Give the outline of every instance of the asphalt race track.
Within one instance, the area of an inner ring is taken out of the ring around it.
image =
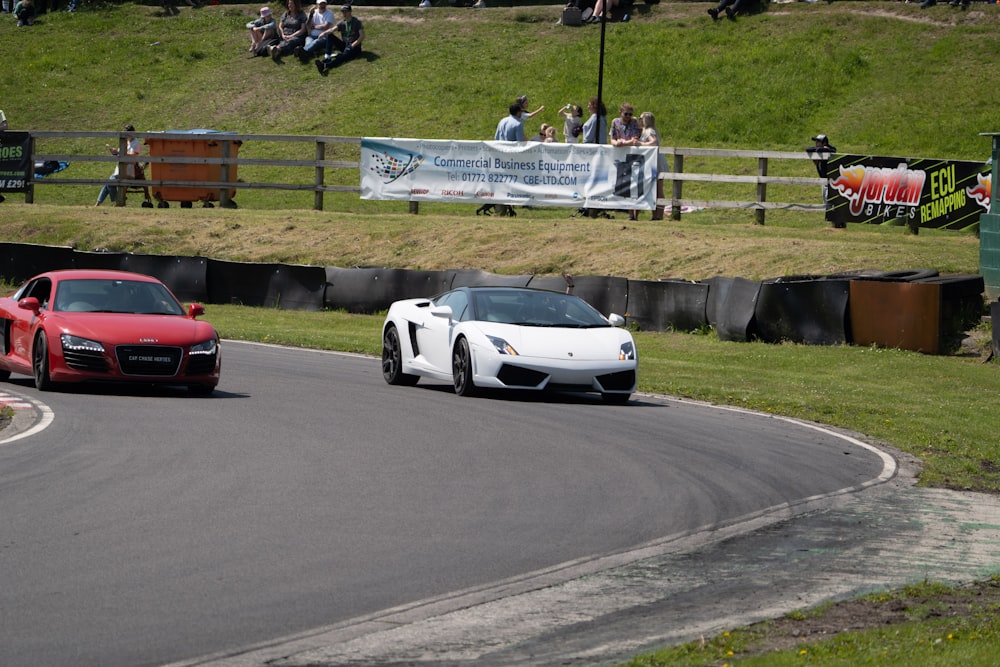
[[[639,396],[627,406],[606,406],[595,396],[458,398],[447,385],[387,386],[372,358],[224,342],[222,382],[213,398],[190,398],[184,391],[105,387],[38,393],[27,377],[16,376],[2,387],[51,407],[54,419],[42,432],[0,445],[0,665],[153,665],[225,653],[409,603],[656,541],[661,537],[729,524],[738,518],[870,483],[885,473],[885,457],[823,431],[770,417]]]

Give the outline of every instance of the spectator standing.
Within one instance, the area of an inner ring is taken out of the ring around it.
[[[555,143],[557,140],[557,131],[555,126],[550,125],[546,127],[544,134],[544,143]]]
[[[362,22],[353,16],[351,6],[346,4],[341,7],[342,20],[326,31],[326,53],[324,59],[315,61],[320,74],[326,76],[329,70],[351,59],[359,57],[362,53],[362,46],[365,35]],[[333,56],[333,51],[338,51],[337,55]],[[337,37],[336,33],[340,33],[341,37]]]
[[[642,132],[639,139],[639,146],[653,146],[658,147],[660,144],[660,138],[655,125],[655,116],[650,112],[642,112],[639,117]],[[657,153],[657,161],[656,196],[657,200],[663,199],[663,182],[659,179],[658,174],[666,170],[665,159],[662,154]],[[662,205],[657,204],[653,212],[652,220],[663,220],[664,210]]]
[[[313,54],[325,50],[327,40],[326,31],[335,26],[335,18],[332,10],[328,8],[327,0],[318,0],[315,6],[309,13],[309,26],[304,45],[295,49],[295,55],[304,61],[312,59]]]
[[[620,115],[612,121],[609,137],[612,146],[621,147],[638,146],[641,133],[641,129],[637,120],[634,116],[634,107],[628,103],[621,103],[620,108]],[[629,210],[629,219],[633,221],[638,220],[638,210]]]
[[[583,126],[583,143],[602,143],[602,137],[607,136],[607,111],[603,101],[599,101],[597,97],[592,97],[588,103],[588,111],[591,115]]]
[[[637,120],[634,116],[634,108],[629,102],[620,104],[619,117],[614,119],[612,123],[609,135],[611,145],[616,146],[635,146],[639,145],[639,141],[642,131]]]
[[[564,119],[564,129],[563,127],[564,141],[567,143],[578,143],[583,132],[582,115],[582,108],[578,105],[567,104],[559,111]]]
[[[275,43],[277,34],[276,29],[276,23],[269,7],[265,6],[260,9],[259,17],[255,21],[248,22],[246,26],[250,34],[251,42],[248,50],[256,56],[262,56],[267,54],[267,47]]]
[[[495,133],[494,140],[501,141],[524,141],[524,131],[522,119],[523,109],[519,102],[514,102],[509,107],[509,115],[501,120],[498,124]]]
[[[583,143],[603,144],[603,137],[607,136],[607,111],[604,103],[595,96],[588,101],[588,111],[590,115],[582,128]],[[596,216],[598,211],[583,207],[577,210],[573,216]],[[604,217],[610,217],[605,212]]]
[[[827,175],[828,163],[828,159],[831,154],[836,152],[836,148],[830,144],[828,137],[824,134],[818,134],[810,139],[814,142],[814,145],[806,149],[807,153],[819,159],[814,159],[814,164],[818,172],[818,176],[824,180],[822,188],[822,195],[824,204],[827,203],[828,186],[829,180]]]
[[[532,112],[527,111],[529,102],[527,95],[519,96],[516,101],[522,108],[523,112],[521,117],[522,121],[529,119],[536,115],[545,109],[544,105]]]
[[[277,32],[278,43],[268,46],[268,53],[275,62],[279,61],[282,56],[292,53],[296,47],[304,45],[308,26],[307,17],[298,0],[287,0],[287,9],[283,14],[278,25]]]
[[[137,138],[129,134],[126,134],[126,155],[133,156],[137,156],[141,154],[141,144]],[[117,186],[112,185],[110,182],[103,186],[99,193],[95,206],[100,206],[107,197],[111,195],[113,199],[117,199]],[[126,178],[130,179],[134,179],[136,174],[136,166],[133,162],[127,165],[126,174]],[[116,165],[115,169],[110,178],[112,181],[120,179],[119,172],[119,165]],[[123,128],[123,132],[130,133],[135,131],[134,125],[128,124]],[[108,146],[108,149],[112,155],[119,155],[119,147]]]

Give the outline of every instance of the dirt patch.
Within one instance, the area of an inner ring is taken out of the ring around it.
[[[995,612],[1000,602],[1000,579],[992,578],[944,591],[938,590],[924,594],[911,594],[906,591],[876,599],[869,598],[848,600],[827,605],[814,612],[777,619],[749,626],[747,630],[752,638],[747,650],[740,653],[743,657],[793,649],[805,642],[823,641],[844,632],[881,628],[933,618],[965,618]]]

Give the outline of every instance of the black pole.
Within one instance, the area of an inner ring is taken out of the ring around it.
[[[604,0],[601,21],[601,36],[600,41],[599,64],[597,99],[597,107],[596,111],[598,118],[596,123],[597,141],[598,144],[603,143],[603,139],[600,124],[601,116],[603,88],[603,78],[605,43],[606,20],[607,12],[607,3],[611,0]]]

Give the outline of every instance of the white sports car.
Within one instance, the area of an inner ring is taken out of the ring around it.
[[[472,396],[481,388],[502,388],[600,393],[606,402],[625,403],[636,389],[637,353],[631,334],[621,327],[625,320],[615,313],[606,318],[579,297],[562,293],[518,287],[461,287],[430,298],[407,299],[392,303],[383,326],[382,370],[386,382],[393,385],[413,385],[422,377],[453,383],[455,391],[460,396]]]

